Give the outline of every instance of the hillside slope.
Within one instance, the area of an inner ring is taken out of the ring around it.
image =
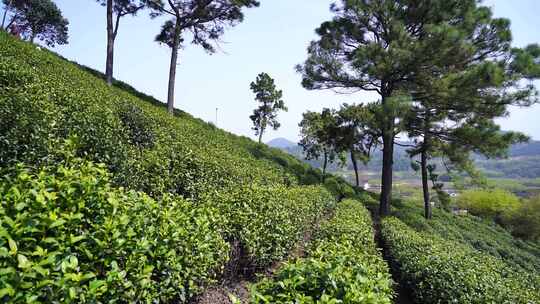
[[[471,216],[457,216],[438,208],[434,209],[433,219],[427,221],[422,215],[422,204],[411,201],[395,204],[394,216],[382,220],[382,237],[394,270],[399,274],[399,279],[409,288],[417,303],[538,303],[540,299],[540,244],[516,239],[502,228],[493,223]]]
[[[0,31],[0,165],[1,169],[0,192],[3,198],[0,208],[0,299],[4,302],[91,302],[97,299],[103,302],[187,302],[216,280],[241,273],[258,271],[285,257],[298,240],[322,215],[335,206],[335,198],[354,194],[352,188],[340,179],[328,178],[325,187],[320,186],[320,173],[283,152],[228,133],[178,110],[171,117],[160,102],[118,82],[112,87],[107,86],[99,73],[69,62],[53,53],[14,39]]]
[[[199,193],[235,184],[286,184],[290,185],[319,183],[320,173],[280,150],[260,145],[249,139],[231,134],[193,117],[179,110],[175,110],[175,117],[168,116],[162,103],[120,82],[111,88],[101,81],[98,72],[73,64],[46,50],[38,50],[35,46],[14,40],[0,32],[0,81],[2,93],[0,117],[0,165],[4,166],[14,162],[43,163],[56,151],[55,141],[75,134],[78,138],[78,153],[88,159],[105,163],[115,175],[115,182],[120,185],[154,194],[168,192],[194,198]]]

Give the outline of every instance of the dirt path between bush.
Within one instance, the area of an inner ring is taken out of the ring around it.
[[[411,290],[401,281],[398,270],[391,260],[389,256],[387,248],[381,235],[381,222],[380,217],[377,211],[369,208],[372,217],[375,241],[378,248],[380,248],[384,259],[387,263],[391,272],[392,278],[394,282],[394,290],[395,294],[394,303],[397,304],[417,304],[413,299]]]
[[[274,263],[267,268],[259,271],[242,270],[234,275],[230,275],[218,285],[207,288],[202,294],[191,302],[193,304],[236,304],[231,300],[231,296],[243,304],[248,304],[250,301],[250,296],[249,285],[255,283],[260,276],[272,277],[277,270],[286,262],[299,258],[305,257],[307,247],[311,241],[313,233],[318,230],[320,223],[332,217],[334,213],[330,212],[323,216],[314,224],[312,228],[308,230],[303,234],[302,238],[291,251],[288,257],[283,260]]]

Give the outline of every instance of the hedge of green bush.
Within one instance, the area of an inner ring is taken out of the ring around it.
[[[373,232],[371,219],[369,213],[358,201],[347,200],[339,203],[333,218],[322,223],[305,258],[300,258],[281,267],[273,278],[264,279],[252,287],[252,303],[383,303],[387,304],[392,303],[393,294],[391,277],[387,265],[376,248]]]
[[[20,166],[3,173],[0,186],[0,301],[4,303],[62,303],[66,302],[85,303],[183,302],[198,293],[202,287],[212,282],[221,271],[228,257],[228,245],[214,228],[220,219],[215,210],[207,206],[198,206],[184,200],[166,194],[159,202],[144,194],[111,187],[110,176],[104,167],[80,162],[75,165],[61,165],[42,169],[35,173]]]
[[[451,213],[435,208],[433,211],[433,218],[427,221],[422,215],[423,212],[422,205],[414,202],[409,202],[406,204],[395,204],[396,210],[395,215],[406,224],[410,227],[420,232],[439,236],[447,240],[455,241],[469,246],[482,252],[502,260],[510,266],[524,269],[526,271],[540,274],[540,245],[534,242],[522,240],[514,237],[506,230],[492,221],[473,216],[456,216]],[[531,225],[529,229],[535,228]]]
[[[256,269],[267,266],[273,262],[286,256],[292,247],[301,239],[303,235],[318,219],[335,205],[335,200],[327,190],[319,186],[311,186],[287,188],[283,186],[273,187],[251,187],[239,188],[226,192],[218,193],[210,199],[212,206],[216,207],[224,217],[223,229],[226,239],[232,243],[238,242],[246,256],[245,267]]]
[[[382,225],[382,235],[389,252],[391,258],[401,275],[401,280],[408,285],[419,303],[524,303],[540,303],[540,276],[510,267],[501,260],[476,250],[467,245],[444,239],[432,234],[417,232],[396,218],[391,217],[383,220]]]

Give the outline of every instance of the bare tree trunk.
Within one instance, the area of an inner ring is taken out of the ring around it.
[[[359,175],[358,170],[358,166],[357,161],[354,154],[354,152],[351,148],[350,155],[351,159],[355,173],[355,179],[356,187],[360,187]]]
[[[175,83],[176,72],[178,55],[179,44],[180,34],[180,29],[178,16],[176,20],[175,31],[173,42],[172,51],[170,65],[169,77],[168,90],[168,96],[167,105],[168,111],[171,115],[174,113]]]
[[[113,0],[107,0],[107,45],[106,68],[106,79],[108,86],[112,85],[113,78],[114,58],[114,41],[115,41],[113,25]]]
[[[326,170],[328,162],[328,153],[326,152],[324,152],[324,160],[323,165],[322,178],[322,182],[324,182],[326,173]]]
[[[2,29],[3,29],[7,30],[8,29],[4,27],[6,18],[7,17],[7,13],[9,10],[11,6],[12,2],[12,0],[10,0],[5,8],[4,15],[3,13],[2,25]]]
[[[393,157],[394,141],[393,130],[385,130],[383,133],[383,161],[381,183],[380,208],[380,215],[383,216],[389,215],[390,211],[390,206],[392,195],[393,171]]]
[[[424,147],[421,153],[421,163],[422,185],[423,190],[424,206],[424,215],[426,219],[431,219],[432,215],[432,210],[430,202],[430,197],[428,180],[427,161],[427,152],[425,148]]]
[[[262,139],[264,131],[264,127],[263,129],[262,127],[259,133],[258,142],[260,144],[262,143]]]

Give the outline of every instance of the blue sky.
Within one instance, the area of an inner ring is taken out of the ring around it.
[[[353,95],[336,94],[330,91],[308,91],[302,88],[299,75],[294,71],[294,66],[305,60],[307,43],[315,38],[314,29],[322,22],[331,18],[329,7],[331,0],[261,0],[261,7],[246,11],[245,22],[229,30],[223,38],[222,51],[210,56],[197,46],[189,45],[180,53],[176,84],[176,106],[206,121],[213,121],[218,107],[218,126],[232,132],[253,137],[249,116],[256,105],[248,85],[261,72],[266,72],[276,79],[277,86],[282,89],[289,112],[280,114],[281,128],[264,135],[266,141],[276,137],[284,137],[296,141],[298,137],[298,124],[305,110],[317,111],[325,107],[337,107],[344,102],[367,102],[376,100],[376,95],[361,92]],[[116,45],[115,77],[128,83],[140,90],[161,100],[166,100],[166,96],[170,50],[154,42],[154,37],[158,33],[163,19],[149,19],[147,12],[143,11],[136,18],[128,17],[122,19]],[[66,46],[58,47],[54,50],[68,58],[104,71],[106,38],[105,23],[105,9],[93,0],[54,0],[70,22],[70,43]],[[540,41],[540,0],[489,0],[484,3],[493,7],[495,15],[510,18],[516,47]],[[510,117],[499,120],[504,129],[522,131],[536,139],[540,139],[540,106],[526,109],[512,109]]]

